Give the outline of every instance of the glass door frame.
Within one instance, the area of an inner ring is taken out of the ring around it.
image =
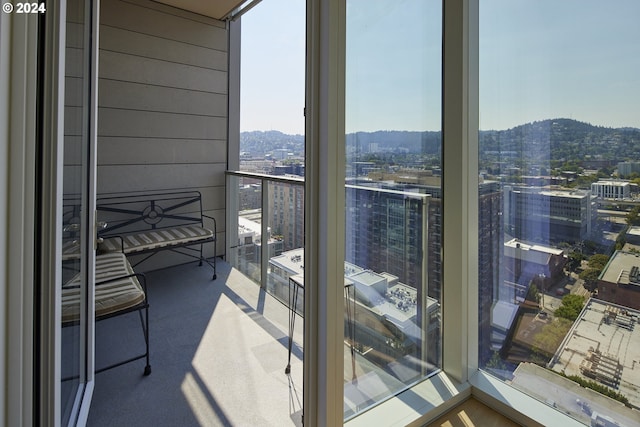
[[[67,1],[52,3],[41,21],[39,38],[40,48],[40,85],[39,96],[42,131],[40,145],[40,174],[38,181],[40,193],[35,195],[40,204],[36,219],[40,230],[38,250],[41,256],[39,275],[36,279],[36,330],[39,348],[34,349],[35,359],[34,372],[41,372],[34,377],[34,424],[58,426],[62,425],[61,392],[61,331],[62,237],[63,233],[62,216],[63,192],[66,38]],[[87,113],[83,115],[87,132],[82,155],[86,165],[82,174],[83,200],[86,211],[82,222],[87,234],[81,273],[87,280],[86,292],[82,298],[86,307],[80,319],[85,325],[81,330],[81,385],[77,391],[71,417],[66,425],[86,425],[94,387],[95,331],[94,282],[95,271],[96,221],[95,215],[97,148],[97,117],[99,0],[87,0],[88,16],[91,26],[87,44],[89,63],[84,66],[89,83],[83,91],[83,98],[87,104]]]

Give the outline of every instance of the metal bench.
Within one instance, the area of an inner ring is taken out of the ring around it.
[[[146,359],[144,375],[149,375],[151,371],[149,359],[149,321],[146,279],[144,275],[133,271],[125,255],[121,253],[111,253],[96,256],[95,273],[95,318],[96,322],[135,311],[139,313],[145,344],[145,352],[110,365],[96,370],[97,373],[140,359]],[[81,316],[81,302],[85,297],[80,274],[77,274],[62,286],[62,322],[64,327],[77,325]],[[77,377],[73,376],[62,380],[69,380]]]
[[[213,279],[217,279],[216,268],[216,234],[217,228],[215,218],[202,214],[202,201],[200,191],[187,191],[185,192],[148,193],[120,193],[112,195],[101,195],[97,200],[98,219],[107,225],[98,233],[99,240],[98,253],[122,252],[127,255],[146,255],[135,262],[134,267],[160,252],[167,250],[199,260],[201,266],[204,261],[213,268]],[[203,244],[213,243],[213,260],[209,261],[204,255]],[[211,227],[205,227],[205,219],[210,223]]]

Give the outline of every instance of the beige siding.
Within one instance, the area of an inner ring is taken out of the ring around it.
[[[82,23],[84,10],[83,3],[76,0],[68,2],[67,9],[65,63],[64,128],[64,143],[63,196],[65,200],[77,198],[83,191],[83,177],[82,158],[87,155],[84,149],[87,143],[87,128],[86,123],[88,114],[85,110],[88,104],[85,74],[88,70],[85,58],[85,28]]]
[[[121,165],[170,164],[217,163],[224,166],[224,159],[220,160],[220,153],[224,153],[226,148],[226,140],[171,139],[146,137],[136,139],[135,144],[131,144],[131,139],[126,137],[101,137],[98,142],[99,146],[98,154],[101,165]],[[126,152],[126,156],[121,155]]]
[[[216,218],[218,229],[218,255],[224,252],[225,204],[225,175],[227,155],[227,32],[225,23],[146,0],[101,0],[98,135],[98,194],[134,191],[166,191],[197,190],[201,192],[204,212]],[[141,271],[184,262],[185,258],[162,255],[161,259],[140,265]],[[68,76],[69,92],[75,94],[74,76]]]

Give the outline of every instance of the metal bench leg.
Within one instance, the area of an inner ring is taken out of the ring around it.
[[[145,355],[146,361],[146,365],[144,369],[144,376],[148,376],[151,372],[150,360],[149,343],[149,323],[148,306],[148,302],[145,308],[145,315],[146,321],[142,316],[142,311],[138,310],[145,340],[146,351]]]
[[[217,278],[217,236],[213,236],[216,237],[213,242],[214,249],[213,264],[214,273],[213,274],[212,280],[216,280]]]

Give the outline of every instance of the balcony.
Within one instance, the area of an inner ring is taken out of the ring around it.
[[[288,205],[303,205],[304,181],[300,179],[239,172],[227,172],[226,260],[218,260],[218,279],[212,282],[209,268],[191,263],[147,271],[150,304],[151,376],[143,377],[141,363],[131,363],[98,375],[89,423],[96,426],[130,423],[137,425],[302,425],[303,334],[304,293],[295,300],[291,297],[304,287],[304,247],[302,241],[292,241],[290,236],[304,236],[302,209],[290,211]],[[429,337],[428,366],[417,367],[411,337],[401,335],[401,329],[385,316],[374,313],[400,312],[412,324],[410,304],[398,306],[411,292],[407,286],[396,283],[374,300],[380,300],[375,309],[365,306],[361,296],[355,298],[356,276],[370,271],[345,262],[345,331],[344,346],[345,418],[350,417],[379,401],[398,393],[420,378],[437,371],[440,315],[437,302],[430,303],[427,333]],[[124,317],[97,324],[96,356],[98,366],[109,364],[112,355],[136,351],[130,347],[136,345],[137,319]],[[116,342],[124,329],[133,336],[124,343]],[[289,357],[290,320],[296,320]],[[286,215],[274,215],[283,203]],[[293,228],[295,233],[282,233]],[[286,373],[290,358],[290,373]]]
[[[168,268],[147,273],[150,306],[151,375],[142,377],[143,361],[130,363],[97,375],[94,397],[89,417],[89,426],[131,425],[144,426],[179,425],[238,425],[291,426],[302,425],[302,321],[295,328],[290,374],[284,374],[287,361],[289,309],[223,260],[218,261],[218,280],[212,281],[208,266],[199,267],[193,263]],[[108,363],[109,356],[132,351],[131,344],[137,344],[136,337],[125,345],[116,343],[117,335],[124,329],[138,331],[138,320],[133,314],[97,324],[96,360],[98,364]]]

